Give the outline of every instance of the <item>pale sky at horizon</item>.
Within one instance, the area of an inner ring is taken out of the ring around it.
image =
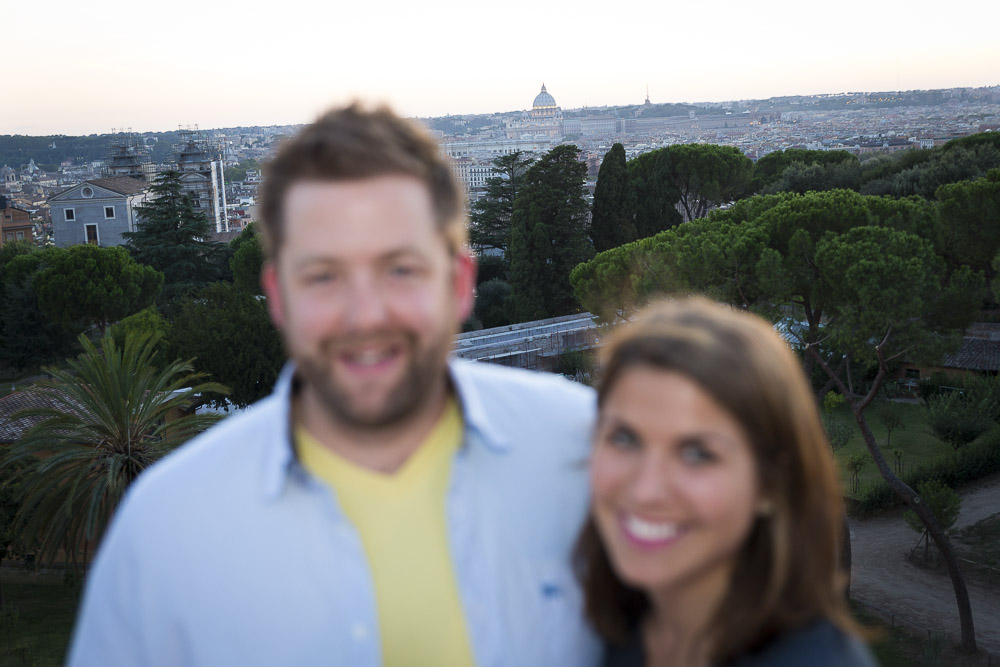
[[[0,104],[0,134],[90,134],[128,126],[136,131],[164,131],[195,123],[202,128],[305,123],[326,108],[356,98],[389,102],[401,113],[412,116],[499,112],[528,108],[543,81],[562,108],[642,103],[648,85],[653,103],[719,101],[788,95],[1000,85],[1000,3],[994,1],[842,0],[834,5],[778,0],[772,3],[718,0],[672,7],[665,3],[546,3],[521,0],[476,4],[448,0],[429,5],[393,0],[384,3],[317,6],[304,0],[224,2],[209,0],[176,0],[168,5],[119,0],[28,2],[5,0],[3,100]]]

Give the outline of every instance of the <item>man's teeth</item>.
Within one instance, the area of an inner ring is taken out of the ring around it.
[[[679,531],[679,526],[675,523],[656,523],[643,520],[629,514],[626,518],[626,528],[631,534],[640,539],[650,541],[660,541],[670,539],[677,535]]]
[[[347,358],[353,363],[361,365],[373,365],[379,363],[392,356],[391,350],[369,350],[367,351],[350,353]]]

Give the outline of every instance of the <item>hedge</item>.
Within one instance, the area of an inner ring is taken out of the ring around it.
[[[994,429],[974,442],[939,458],[931,463],[917,466],[902,475],[903,481],[912,488],[925,481],[936,480],[954,489],[962,485],[1000,472],[1000,430]],[[884,480],[880,479],[872,484],[861,496],[849,502],[849,511],[852,516],[863,517],[892,508],[902,503],[900,499]]]

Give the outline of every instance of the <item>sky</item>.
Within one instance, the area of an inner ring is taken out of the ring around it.
[[[168,4],[115,0],[3,0],[5,64],[0,95],[0,134],[91,134],[127,127],[135,131],[164,131],[195,124],[202,128],[306,123],[327,108],[356,98],[388,103],[407,116],[488,113],[529,108],[543,81],[561,108],[642,103],[648,89],[651,102],[705,102],[853,91],[882,91],[1000,85],[1000,3],[993,0],[840,0],[836,2],[703,0],[697,3],[506,0],[500,3],[447,0],[430,3],[396,0],[316,3],[303,0],[174,0]]]

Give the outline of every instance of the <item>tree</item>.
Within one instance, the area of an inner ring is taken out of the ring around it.
[[[481,284],[477,287],[474,314],[484,328],[491,328],[511,324],[510,319],[507,314],[506,303],[510,294],[510,285],[502,280],[495,278]]]
[[[63,250],[52,248],[13,257],[0,272],[0,287],[3,297],[0,301],[0,358],[17,373],[63,357],[72,350],[75,334],[68,331],[45,315],[40,308],[34,286],[36,276],[46,265],[48,259]]]
[[[164,353],[173,327],[157,310],[155,306],[150,306],[121,320],[110,327],[110,331],[115,340],[122,341],[132,335],[148,335],[156,340],[156,349],[158,354]]]
[[[506,254],[514,205],[525,174],[535,160],[530,157],[525,157],[522,152],[518,151],[513,153],[500,156],[493,160],[493,165],[496,176],[486,179],[486,195],[473,203],[470,214],[470,244],[478,253],[491,248]]]
[[[528,170],[514,207],[509,248],[511,284],[510,313],[514,321],[527,321],[571,313],[578,309],[569,280],[571,269],[593,255],[587,227],[587,204],[585,198],[586,165],[578,160],[579,149],[571,145],[561,145],[550,151]]]
[[[881,400],[876,402],[874,407],[875,413],[885,427],[887,432],[886,445],[887,449],[891,448],[891,434],[893,430],[905,429],[905,424],[898,403],[893,402],[890,398],[885,397]]]
[[[878,369],[866,394],[849,402],[867,448],[881,475],[896,493],[920,518],[944,557],[953,583],[961,624],[962,646],[974,652],[976,644],[972,612],[965,581],[947,535],[915,491],[894,474],[885,459],[868,424],[865,412],[879,393],[889,372],[889,363],[904,356],[911,359],[938,359],[943,352],[942,340],[958,340],[963,329],[955,327],[955,313],[944,313],[937,308],[940,293],[949,293],[956,287],[945,280],[944,262],[936,255],[930,242],[907,232],[881,227],[863,226],[838,234],[828,234],[817,244],[813,258],[823,289],[826,306],[824,333],[828,347],[873,361]],[[807,352],[834,381],[842,394],[851,396],[844,381],[830,366],[831,356],[819,341],[810,343],[802,342]],[[966,313],[965,324],[972,318],[972,310]]]
[[[672,178],[670,153],[665,147],[638,156],[627,163],[635,210],[634,224],[637,238],[647,238],[681,223],[683,219],[676,206],[681,196]]]
[[[922,501],[930,510],[942,530],[949,532],[956,522],[960,512],[961,504],[961,499],[956,492],[938,480],[929,480],[919,484],[917,490]],[[903,518],[909,527],[920,534],[925,543],[924,559],[927,560],[927,549],[929,545],[928,534],[926,527],[918,516],[911,510],[906,510],[903,514]]]
[[[13,259],[18,256],[29,254],[38,250],[37,246],[33,242],[25,240],[17,240],[15,241],[9,241],[0,247],[0,274],[2,274],[4,267]]]
[[[153,267],[164,274],[165,280],[160,303],[165,303],[201,288],[210,283],[226,277],[226,257],[228,253],[226,245],[208,240],[213,229],[206,216],[195,209],[191,195],[182,189],[179,171],[166,171],[149,190],[153,198],[136,208],[139,219],[136,231],[123,233],[127,248],[137,262]]]
[[[128,337],[120,347],[108,332],[97,347],[81,334],[78,341],[84,352],[61,368],[46,368],[52,379],[37,383],[32,389],[47,406],[20,412],[17,416],[42,418],[4,456],[3,467],[22,464],[21,507],[15,523],[19,534],[37,547],[40,559],[51,560],[61,548],[66,550],[75,565],[78,547],[87,550],[98,542],[123,495],[140,473],[169,451],[217,421],[217,415],[186,414],[172,419],[174,413],[191,409],[202,394],[226,392],[222,385],[201,382],[203,375],[191,372],[191,364],[177,360],[158,369],[153,339],[142,335]]]
[[[993,282],[997,274],[992,262],[1000,250],[1000,186],[1000,168],[990,172],[986,178],[940,186],[936,193],[941,217],[940,234],[941,253],[952,268],[967,265],[974,269],[983,271],[989,283]]]
[[[256,223],[251,223],[229,244],[233,254],[228,262],[233,275],[234,283],[242,290],[249,294],[258,295],[263,294],[260,284],[260,277],[264,260],[264,249]]]
[[[753,164],[738,148],[708,144],[679,144],[667,148],[670,156],[672,181],[679,192],[679,202],[684,214],[684,219],[688,221],[703,217],[713,207],[736,200],[744,195],[749,187],[753,173]]]
[[[836,151],[793,149],[788,149],[783,151],[775,151],[760,158],[754,166],[753,181],[750,189],[754,192],[760,192],[768,187],[779,183],[788,169],[794,165],[798,165],[800,169],[816,165],[821,170],[830,165],[836,165],[849,164],[856,167],[858,163],[857,157],[846,151]]]
[[[974,625],[965,582],[948,539],[912,489],[892,472],[868,424],[866,410],[880,392],[892,364],[903,358],[916,362],[939,363],[942,355],[958,345],[980,302],[984,276],[964,266],[948,271],[933,242],[935,217],[914,200],[895,201],[843,191],[746,199],[729,210],[694,224],[687,223],[656,238],[673,269],[681,290],[688,290],[695,279],[715,290],[713,294],[729,294],[732,305],[768,314],[785,334],[796,340],[808,364],[817,366],[845,398],[874,463],[892,490],[923,519],[930,535],[945,556],[959,608],[963,647],[975,650]],[[585,288],[587,297],[620,291],[631,296],[646,279],[627,274],[648,260],[649,247],[636,242],[615,255],[613,265],[607,252],[573,272],[578,289]],[[843,374],[858,362],[874,368],[866,393],[856,394]],[[752,248],[756,243],[763,247],[755,264],[745,259],[753,254],[737,248]],[[722,232],[712,229],[713,222],[730,226]],[[723,237],[734,250],[719,247]]]
[[[252,295],[229,283],[215,283],[178,303],[168,347],[172,356],[192,358],[191,363],[196,370],[229,387],[228,399],[237,406],[245,406],[267,395],[273,387],[285,358],[281,339],[271,322],[263,299]]]
[[[996,406],[989,397],[977,400],[975,396],[966,396],[956,391],[939,394],[928,399],[926,406],[928,426],[935,437],[948,444],[956,450],[973,441],[994,426],[994,416],[996,412]]]
[[[150,267],[137,264],[124,248],[118,247],[101,247],[83,244],[50,254],[45,265],[34,279],[34,287],[40,307],[47,317],[58,322],[68,331],[79,332],[83,326],[95,325],[102,327],[141,310],[153,303],[163,284],[163,274]]]
[[[849,420],[837,414],[828,413],[823,416],[823,423],[831,449],[834,452],[845,446],[855,434],[856,430]]]
[[[20,550],[16,547],[20,541],[13,527],[15,518],[20,508],[20,499],[17,491],[20,480],[21,466],[5,466],[0,469],[0,520],[0,565],[2,560],[10,557]],[[0,614],[5,610],[6,604],[2,583],[0,583]]]
[[[634,200],[627,167],[624,146],[616,142],[605,156],[600,168],[594,194],[591,225],[591,235],[595,250],[599,252],[636,240],[637,236],[634,220]]]

